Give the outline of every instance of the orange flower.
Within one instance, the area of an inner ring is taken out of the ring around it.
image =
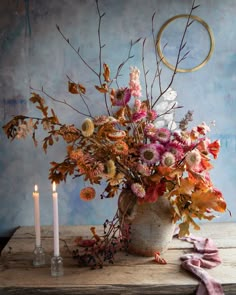
[[[94,188],[92,187],[85,187],[87,188],[83,188],[80,192],[80,198],[85,201],[89,201],[95,198],[96,193]]]
[[[218,155],[220,148],[220,142],[219,140],[215,140],[215,141],[209,144],[208,146],[209,152],[213,155],[214,159],[216,159]]]
[[[121,141],[118,141],[113,145],[112,150],[115,154],[120,155],[126,155],[128,154],[128,150],[129,148],[127,144],[123,141],[119,140]]]

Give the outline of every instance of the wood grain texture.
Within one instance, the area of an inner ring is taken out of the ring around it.
[[[166,265],[159,265],[154,262],[152,258],[132,256],[121,252],[117,254],[115,263],[112,265],[106,265],[101,269],[90,270],[90,268],[78,267],[77,262],[72,258],[70,253],[64,243],[64,240],[71,249],[75,236],[90,236],[89,226],[70,226],[60,227],[60,246],[61,254],[64,260],[64,269],[65,273],[63,277],[55,278],[51,277],[50,272],[50,260],[53,250],[52,228],[49,226],[42,228],[42,241],[46,254],[47,262],[45,266],[38,268],[32,267],[32,254],[34,247],[34,227],[22,227],[17,230],[2,252],[0,267],[0,294],[98,294],[191,294],[195,294],[199,281],[180,267],[180,256],[187,252],[192,252],[192,244],[175,239],[174,238],[169,249],[163,256],[168,262]],[[208,270],[209,274],[221,282],[224,289],[225,294],[236,294],[236,224],[232,223],[210,223],[202,225],[202,230],[193,234],[213,238],[219,249],[222,260],[222,264],[215,268]],[[97,230],[102,232],[102,226]]]

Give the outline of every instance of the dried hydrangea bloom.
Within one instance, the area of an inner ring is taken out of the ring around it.
[[[96,193],[94,188],[92,187],[87,187],[83,188],[80,192],[80,198],[85,201],[89,201],[95,198]]]

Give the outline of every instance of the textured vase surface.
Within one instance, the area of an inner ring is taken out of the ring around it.
[[[121,193],[119,206],[121,214],[125,212],[127,218],[123,218],[123,222],[130,224],[130,240],[128,248],[128,252],[134,254],[144,256],[153,256],[156,251],[161,253],[165,252],[168,248],[172,239],[175,227],[175,225],[172,221],[171,209],[169,201],[165,196],[160,196],[155,203],[146,203],[139,205],[133,201],[131,192],[125,191]]]

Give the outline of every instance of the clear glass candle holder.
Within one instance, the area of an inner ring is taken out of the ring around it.
[[[63,258],[60,256],[53,256],[51,259],[51,276],[56,277],[62,276],[64,275],[63,262]]]
[[[38,267],[46,264],[46,259],[44,250],[42,246],[35,246],[35,248],[33,252],[33,265],[36,267]]]

